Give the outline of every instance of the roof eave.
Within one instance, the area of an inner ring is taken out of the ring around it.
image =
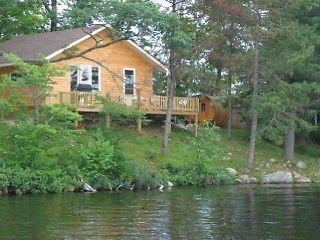
[[[66,50],[71,48],[84,41],[94,35],[100,32],[105,29],[107,28],[105,27],[104,26],[97,29],[91,33],[86,35],[71,43],[65,47],[60,49],[45,57],[46,60],[50,60],[62,53]]]

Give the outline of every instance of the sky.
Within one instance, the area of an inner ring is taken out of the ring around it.
[[[170,5],[167,1],[163,0],[152,0],[153,2],[161,5],[164,7],[169,7]]]

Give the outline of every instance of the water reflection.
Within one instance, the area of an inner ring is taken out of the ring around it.
[[[207,188],[194,188],[176,189],[162,193],[157,191],[149,192],[104,193],[90,194],[62,194],[19,196],[0,196],[0,239],[318,239],[319,234],[320,212],[318,201],[320,194],[320,186],[313,185],[301,187],[301,186],[278,185],[276,186],[219,186]]]

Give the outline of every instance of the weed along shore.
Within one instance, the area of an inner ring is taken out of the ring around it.
[[[8,160],[0,166],[0,194],[7,194],[74,192],[119,191],[141,189],[145,190],[154,189],[164,190],[178,186],[202,186],[227,184],[299,183],[320,182],[320,168],[314,163],[316,155],[312,155],[308,149],[298,149],[297,160],[293,162],[285,162],[282,158],[281,147],[267,142],[261,142],[257,147],[256,163],[252,171],[247,174],[244,164],[246,156],[246,147],[247,135],[245,130],[234,130],[234,139],[230,143],[226,138],[225,130],[212,126],[201,127],[197,138],[188,131],[174,128],[170,141],[170,151],[166,157],[160,151],[162,134],[161,127],[154,125],[145,126],[142,133],[137,133],[133,125],[113,125],[110,129],[103,126],[94,126],[84,130],[62,130],[44,125],[27,124],[10,126],[5,123],[0,123],[1,141],[7,143],[2,145],[1,157]]]

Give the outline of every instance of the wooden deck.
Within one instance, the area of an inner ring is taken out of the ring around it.
[[[97,98],[97,96],[101,96],[106,97],[116,102],[130,106],[131,106],[144,112],[147,114],[162,115],[166,114],[167,104],[167,96],[154,96],[150,97],[136,96],[113,96],[107,93],[100,92],[98,93],[76,92],[56,92],[46,99],[46,104],[68,103],[75,107],[78,112],[97,112],[101,111],[102,106],[100,102]],[[199,112],[199,99],[190,97],[174,97],[173,102],[173,115],[181,115],[186,116],[190,115],[197,116]]]

